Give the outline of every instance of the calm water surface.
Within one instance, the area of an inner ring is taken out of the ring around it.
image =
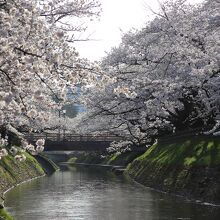
[[[51,176],[37,179],[19,186],[7,193],[6,198],[6,206],[8,211],[14,216],[16,220],[107,220],[151,220],[166,219],[170,220],[175,219],[212,220],[220,220],[220,208],[193,203],[174,196],[160,193],[136,184],[124,177],[116,176],[109,172],[101,169],[71,168],[55,173]]]

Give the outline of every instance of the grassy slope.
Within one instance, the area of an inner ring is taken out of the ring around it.
[[[124,153],[118,154],[116,153],[111,155],[104,160],[103,163],[104,164],[114,165],[125,166],[127,165],[137,157],[141,155],[143,153],[139,152],[129,152],[129,151]]]
[[[82,152],[82,153],[74,157],[69,159],[68,162],[70,162],[75,163],[73,162],[80,163],[97,164],[98,164],[102,163],[103,159],[100,152]]]
[[[220,142],[218,138],[200,137],[196,137],[188,139],[180,139],[174,143],[159,143],[154,145],[142,155],[134,160],[127,168],[127,173],[137,181],[145,185],[164,190],[191,196],[198,198],[206,197],[207,201],[220,201],[219,194],[220,194],[219,179],[220,152]]]
[[[15,160],[13,156],[9,155],[1,160],[0,161],[0,194],[1,196],[3,192],[11,187],[16,185],[17,184],[30,179],[44,174],[44,172],[42,168],[39,164],[32,156],[27,153],[25,153],[25,154],[27,158],[24,162],[19,162]],[[4,209],[0,209],[0,219],[2,218],[6,220],[10,220],[13,219]]]
[[[174,143],[160,143],[151,147],[147,152],[137,159],[140,160],[146,159],[150,161],[159,163],[163,164],[188,165],[198,165],[211,166],[215,166],[220,164],[220,142],[217,138],[215,139],[207,137],[197,137],[190,139],[185,139],[179,140]]]
[[[5,220],[13,220],[14,218],[8,214],[5,210],[6,209],[0,209],[0,219],[3,218]]]
[[[0,192],[2,192],[14,185],[15,185],[21,182],[37,176],[45,174],[44,173],[44,172],[40,165],[38,163],[32,156],[27,153],[25,153],[26,157],[27,157],[26,161],[22,162],[15,161],[14,157],[10,155],[9,155],[1,160],[0,161]]]
[[[125,166],[137,157],[143,153],[140,152],[126,152],[121,154],[113,153],[115,154],[105,155],[105,157],[101,157],[101,153],[95,152],[86,152],[79,155],[68,160],[68,162],[75,163],[79,163],[98,164],[103,164],[112,165]]]

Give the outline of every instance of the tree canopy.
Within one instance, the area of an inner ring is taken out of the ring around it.
[[[134,30],[124,34],[121,44],[117,47],[113,48],[103,60],[101,64],[104,74],[111,79],[99,91],[95,86],[86,96],[88,113],[82,116],[84,127],[89,132],[101,132],[106,131],[127,138],[126,142],[114,144],[114,147],[125,147],[131,144],[147,145],[153,143],[158,137],[178,131],[199,129],[201,131],[207,131],[213,127],[217,128],[218,123],[220,99],[220,79],[219,75],[220,71],[220,58],[219,54],[220,48],[220,0],[208,0],[199,5],[190,5],[184,0],[177,0],[175,1],[168,1],[164,3],[154,19],[146,24],[146,26],[140,30]],[[213,132],[219,133],[214,128]]]
[[[0,134],[9,125],[7,129],[13,127],[17,129],[23,126],[27,126],[31,128],[36,124],[41,124],[48,120],[50,112],[61,107],[61,103],[65,101],[67,90],[74,90],[79,82],[83,79],[84,82],[90,79],[92,74],[91,72],[95,67],[85,59],[80,58],[79,54],[74,47],[74,40],[80,40],[75,37],[77,32],[83,31],[86,27],[81,25],[90,17],[99,16],[100,8],[99,2],[92,0],[15,0],[0,0]]]

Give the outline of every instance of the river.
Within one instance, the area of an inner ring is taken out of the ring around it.
[[[220,208],[191,202],[179,197],[173,196],[155,191],[137,184],[125,177],[121,176],[117,176],[110,172],[103,169],[93,169],[69,167],[62,171],[54,173],[53,175],[37,179],[23,184],[13,189],[6,194],[6,209],[14,216],[16,220],[103,220],[154,220],[165,219],[170,220],[174,219],[213,220],[220,220]]]

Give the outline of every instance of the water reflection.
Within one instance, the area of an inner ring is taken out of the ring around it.
[[[220,209],[215,207],[206,206],[189,202],[177,197],[172,196],[153,191],[136,184],[123,177],[116,176],[105,170],[89,169],[71,167],[67,170],[53,174],[52,176],[38,179],[24,184],[12,190],[7,194],[6,201],[7,208],[17,220],[25,220],[29,219],[38,220],[112,220],[141,220],[172,219],[217,220],[220,216]]]

